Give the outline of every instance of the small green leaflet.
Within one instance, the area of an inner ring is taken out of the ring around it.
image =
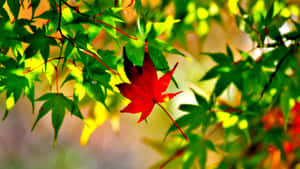
[[[187,131],[188,133],[202,125],[203,129],[206,129],[212,116],[212,114],[208,112],[209,108],[209,105],[205,98],[204,98],[195,92],[193,90],[194,95],[198,104],[199,105],[185,104],[180,105],[179,109],[185,112],[187,112],[189,113],[182,116],[178,119],[175,121],[177,122],[179,126],[184,127],[188,126]],[[171,132],[175,131],[177,129],[175,125],[173,123],[170,128],[168,130],[166,134],[166,136]]]
[[[191,138],[191,142],[188,144],[188,148],[185,152],[184,156],[183,169],[190,169],[193,165],[195,160],[197,159],[201,169],[205,169],[205,167],[207,159],[207,151],[208,149],[214,151],[216,151],[214,144],[210,141],[202,138],[201,136],[193,134],[188,137]]]
[[[25,76],[22,69],[23,65],[18,65],[18,63],[13,59],[5,55],[0,55],[0,60],[1,64],[0,69],[0,93],[6,90],[6,109],[5,113],[3,117],[3,120],[5,120],[10,111],[13,107],[20,97],[23,91],[24,91],[27,97],[28,97],[32,104],[32,108],[34,109],[34,86],[33,82],[34,78],[30,76]]]
[[[58,135],[59,130],[61,126],[67,110],[73,115],[77,116],[81,119],[83,119],[83,117],[77,104],[63,95],[61,92],[60,94],[54,93],[48,93],[35,100],[38,101],[45,101],[43,105],[41,107],[37,118],[32,128],[33,131],[35,127],[39,121],[41,119],[50,111],[52,111],[52,125],[54,129],[55,134],[54,135],[54,147],[55,147]]]

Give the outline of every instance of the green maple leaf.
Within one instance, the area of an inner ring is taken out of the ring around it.
[[[78,106],[71,100],[67,98],[62,94],[52,93],[48,93],[44,95],[37,99],[37,101],[45,101],[43,105],[41,107],[37,118],[32,128],[33,131],[35,127],[41,118],[42,118],[50,111],[52,111],[52,125],[54,129],[54,146],[56,145],[56,141],[58,136],[58,133],[64,119],[67,109],[73,115],[77,116],[81,119],[83,119],[83,117],[80,111]]]
[[[203,132],[208,126],[210,120],[213,116],[213,114],[209,112],[210,106],[206,99],[198,94],[194,91],[193,92],[196,100],[198,104],[197,105],[193,104],[184,104],[180,105],[179,110],[183,111],[188,113],[180,117],[176,120],[179,126],[183,127],[187,127],[187,133],[188,133],[202,125]],[[168,130],[166,134],[167,137],[170,132],[176,131],[175,130],[177,129],[175,125],[173,123]]]
[[[204,169],[206,165],[207,157],[207,150],[217,151],[216,150],[214,144],[209,140],[204,139],[198,135],[192,134],[191,136],[190,134],[191,141],[188,145],[188,147],[185,153],[186,155],[186,159],[184,159],[183,165],[183,169],[190,169],[193,165],[195,160],[198,160],[198,162],[200,166],[201,169]]]
[[[46,33],[44,29],[37,29],[33,34],[27,35],[20,38],[21,41],[31,44],[26,48],[25,52],[26,58],[30,58],[34,56],[39,50],[41,54],[46,63],[50,54],[50,46],[54,46],[57,45],[56,41],[52,38],[46,38]]]
[[[0,60],[2,67],[0,67],[0,93],[4,91],[6,91],[6,109],[5,113],[3,117],[3,120],[5,120],[9,112],[13,107],[20,97],[24,89],[24,92],[31,102],[32,104],[32,108],[34,111],[34,86],[33,81],[35,80],[33,76],[23,74],[22,64],[18,64],[15,60],[5,55],[0,55]]]

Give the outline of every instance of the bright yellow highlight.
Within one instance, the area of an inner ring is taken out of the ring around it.
[[[293,108],[295,104],[295,100],[292,98],[289,99],[289,104],[290,108]]]
[[[73,20],[73,16],[72,12],[70,8],[64,8],[62,11],[62,16],[65,20],[67,22],[71,22]]]
[[[253,8],[253,13],[259,13],[265,10],[265,5],[263,0],[258,0]]]
[[[94,117],[91,117],[84,119],[85,125],[83,129],[80,141],[81,146],[85,146],[87,143],[91,134],[100,126],[105,122],[108,117],[108,113],[104,106],[101,103],[97,102],[96,103],[94,107]]]
[[[218,122],[222,122],[222,126],[225,128],[229,128],[237,124],[238,124],[238,126],[241,130],[246,128],[248,127],[248,123],[246,119],[244,119],[240,121],[239,122],[239,117],[236,115],[232,115],[228,112],[227,112],[219,111],[221,112],[216,112],[217,120]]]
[[[232,115],[232,116],[224,121],[223,120],[223,124],[222,124],[224,128],[228,128],[233,126],[238,122],[239,118],[237,115]]]
[[[164,32],[166,32],[167,36],[171,34],[170,33],[172,29],[174,24],[180,22],[180,19],[174,19],[174,16],[169,15],[164,22],[160,22],[154,23],[154,27],[158,34],[159,35],[163,33]]]
[[[185,17],[184,22],[186,24],[192,24],[196,19],[196,14],[193,12],[194,13],[190,13]]]
[[[286,18],[290,17],[291,15],[291,13],[288,8],[284,8],[281,12],[280,15]]]
[[[270,94],[273,96],[275,96],[276,92],[277,94],[277,89],[273,88],[270,90]]]
[[[10,111],[13,107],[15,104],[15,102],[13,94],[11,94],[6,100],[6,107],[7,111]]]
[[[25,68],[32,69],[42,64],[43,64],[43,62],[40,58],[34,57],[30,58],[25,60]],[[34,71],[38,71],[38,70],[42,71],[43,69],[42,65],[41,67],[35,69]]]
[[[190,61],[191,63],[193,61],[191,57],[186,56],[186,58],[185,56],[186,60]]]
[[[241,120],[238,124],[238,127],[242,130],[247,129],[248,128],[248,124],[247,120],[243,119],[245,120]]]
[[[81,101],[84,97],[86,93],[86,90],[84,86],[80,83],[75,83],[74,88],[74,94],[78,99],[78,101]]]
[[[299,7],[296,5],[291,5],[289,8],[290,12],[296,16],[299,16],[300,10],[299,12]]]
[[[170,98],[168,96],[164,98],[163,101],[165,102],[169,102],[170,100]]]
[[[209,13],[212,17],[213,16],[219,13],[219,7],[215,4],[217,3],[212,2],[210,5],[209,9]]]
[[[207,9],[201,7],[197,9],[197,15],[199,19],[207,19],[209,15],[208,11],[207,10]]]
[[[229,119],[230,115],[230,113],[226,112],[219,111],[221,112],[216,112],[216,114],[218,122],[221,122],[226,120]]]
[[[67,66],[70,71],[70,74],[76,78],[78,80],[76,81],[83,82],[83,73],[80,68],[72,64],[68,64]]]
[[[206,35],[209,31],[209,26],[207,21],[203,20],[204,21],[200,21],[198,25],[197,32],[200,36],[202,36]]]
[[[239,11],[238,4],[239,0],[228,0],[227,4],[230,12],[233,14],[237,14]]]
[[[34,72],[41,73],[39,72],[44,72],[50,85],[52,84],[53,77],[55,73],[55,70],[52,64],[53,62],[55,65],[55,61],[57,64],[57,61],[55,60],[52,61],[47,63],[46,70],[45,68],[45,64],[43,59],[40,54],[38,54],[33,57],[25,60],[25,65],[26,69],[31,70]],[[30,75],[29,73],[28,75]]]
[[[273,16],[277,15],[278,13],[279,15],[279,11],[280,13],[285,6],[285,4],[281,2],[275,1],[274,4],[274,9]]]
[[[190,2],[187,7],[187,11],[191,13],[194,12],[195,12],[196,8],[196,4],[194,2]]]

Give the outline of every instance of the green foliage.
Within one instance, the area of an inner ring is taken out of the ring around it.
[[[37,101],[45,101],[45,102],[41,107],[37,118],[32,128],[33,131],[36,125],[39,121],[41,119],[50,111],[52,111],[52,123],[54,130],[54,147],[56,144],[56,142],[58,135],[59,130],[61,126],[66,112],[64,111],[68,110],[71,114],[83,119],[83,116],[82,116],[78,107],[76,103],[75,103],[71,100],[67,98],[62,94],[53,93],[49,93],[44,95],[37,99]]]
[[[202,43],[211,32],[212,23],[216,22],[222,29],[226,29],[224,18],[234,22],[240,30],[248,35],[253,44],[253,50],[246,51],[238,49],[233,44],[224,45],[225,52],[202,52],[201,55],[209,56],[215,63],[198,82],[215,84],[211,91],[205,91],[202,95],[192,90],[196,104],[186,103],[178,106],[183,113],[167,131],[165,142],[145,141],[168,159],[158,163],[152,168],[167,167],[175,167],[184,169],[209,167],[223,169],[230,168],[267,168],[274,164],[268,159],[279,151],[280,162],[290,168],[299,161],[299,115],[300,82],[299,49],[300,40],[299,5],[292,2],[260,0],[211,0],[207,1],[191,0],[163,0],[156,6],[145,4],[140,0],[135,0],[131,7],[123,7],[121,1],[114,7],[112,1],[98,0],[81,1],[47,0],[50,8],[37,16],[42,0],[30,0],[27,7],[22,0],[0,0],[0,93],[5,95],[6,108],[3,117],[3,121],[23,94],[31,101],[33,113],[35,109],[35,101],[43,101],[32,129],[46,114],[51,113],[55,144],[66,113],[68,112],[86,122],[80,111],[81,106],[95,103],[103,105],[103,115],[99,109],[97,116],[99,121],[89,118],[95,126],[101,125],[107,117],[107,112],[120,108],[120,92],[115,86],[126,81],[123,65],[124,59],[118,55],[125,46],[127,58],[135,65],[138,72],[143,63],[145,52],[148,52],[157,71],[169,72],[169,64],[165,54],[175,54],[187,58],[173,45],[186,47],[188,33],[194,34]],[[49,90],[36,100],[35,89],[46,77],[49,83]],[[213,167],[207,165],[208,153],[217,153],[223,158]],[[190,141],[186,142],[175,134],[179,126],[183,128]],[[69,97],[60,88],[70,84],[73,93]],[[133,23],[127,23],[129,13],[136,13]],[[33,13],[28,17],[19,16],[26,9]],[[254,50],[261,52],[257,58],[252,55]],[[291,162],[287,161],[289,155],[295,155]],[[292,151],[286,147],[287,143],[292,144]],[[221,143],[213,139],[216,134]],[[224,101],[225,95],[232,98]],[[88,138],[90,133],[85,133]]]

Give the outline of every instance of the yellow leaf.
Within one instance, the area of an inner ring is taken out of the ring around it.
[[[222,124],[224,128],[228,128],[233,126],[238,122],[239,118],[237,115],[232,115],[230,118],[222,122],[224,123]]]
[[[74,88],[74,95],[77,96],[79,102],[80,101],[84,98],[84,97],[86,93],[86,90],[84,86],[80,83],[75,83]]]
[[[197,15],[199,19],[207,19],[209,15],[208,10],[202,7],[201,7],[197,9]]]
[[[239,11],[238,4],[239,0],[229,0],[227,3],[229,10],[232,14],[237,14]]]
[[[241,130],[246,129],[248,128],[248,124],[247,120],[243,119],[245,120],[241,120],[238,124],[238,125]]]
[[[13,107],[15,105],[15,101],[13,96],[13,92],[6,100],[6,107],[7,111],[10,111]]]
[[[84,120],[85,123],[84,128],[82,132],[80,142],[81,146],[85,146],[87,143],[89,139],[91,134],[100,126],[105,122],[108,116],[108,113],[104,106],[101,103],[97,102],[96,103],[94,107],[94,116],[92,117],[90,117]]]

